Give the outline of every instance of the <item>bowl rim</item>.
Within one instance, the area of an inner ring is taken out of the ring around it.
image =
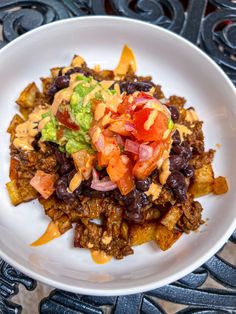
[[[81,294],[97,296],[115,296],[126,295],[144,292],[155,289],[174,282],[180,279],[193,271],[199,267],[212,257],[226,242],[234,231],[236,227],[236,214],[235,217],[228,229],[226,233],[221,236],[219,240],[215,243],[211,249],[201,256],[193,263],[189,265],[182,270],[158,281],[151,282],[132,287],[124,288],[106,289],[94,288],[82,288],[76,285],[63,283],[54,279],[51,279],[46,276],[38,274],[38,273],[23,266],[17,261],[9,257],[0,247],[0,255],[2,259],[23,273],[34,279],[53,287],[67,291]],[[138,24],[154,29],[158,29],[158,31],[172,36],[173,39],[181,41],[196,51],[213,66],[227,83],[236,97],[236,90],[232,82],[215,61],[208,56],[208,55],[195,45],[186,39],[175,33],[156,25],[151,24],[147,22],[125,17],[111,16],[102,16],[96,15],[92,16],[74,17],[53,22],[40,26],[18,37],[0,49],[0,58],[3,53],[7,53],[9,49],[20,41],[24,40],[36,33],[42,31],[60,24],[67,24],[72,23],[75,21],[81,21],[88,20],[95,21],[108,20],[118,22],[126,22],[129,24]]]

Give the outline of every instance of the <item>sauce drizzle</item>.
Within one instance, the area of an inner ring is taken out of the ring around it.
[[[36,242],[31,243],[31,246],[40,246],[45,244],[56,238],[60,237],[61,235],[60,230],[59,232],[58,224],[52,221],[53,222],[50,222],[46,230],[42,236],[35,241]]]
[[[91,256],[94,262],[98,264],[104,264],[110,261],[112,257],[112,256],[107,255],[104,251],[100,250],[91,250]]]

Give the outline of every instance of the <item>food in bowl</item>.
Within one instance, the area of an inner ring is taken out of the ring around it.
[[[194,107],[187,107],[185,98],[174,95],[166,98],[160,86],[153,83],[150,76],[143,77],[135,75],[136,65],[134,54],[128,46],[124,46],[119,63],[115,70],[100,70],[99,65],[93,69],[89,68],[83,58],[75,55],[69,67],[59,67],[51,69],[51,76],[42,79],[43,90],[39,90],[35,83],[29,84],[21,93],[16,102],[19,106],[21,115],[17,114],[13,117],[8,129],[11,136],[10,142],[10,182],[6,184],[12,204],[17,205],[37,198],[51,221],[46,231],[32,246],[42,245],[63,234],[74,226],[74,247],[91,249],[93,259],[100,264],[106,262],[112,257],[119,259],[134,253],[132,247],[154,240],[162,250],[167,250],[184,234],[198,229],[202,223],[202,206],[195,198],[209,193],[220,194],[226,193],[228,189],[227,182],[224,177],[215,178],[212,166],[215,150],[205,151],[202,127],[203,123],[198,117]]]

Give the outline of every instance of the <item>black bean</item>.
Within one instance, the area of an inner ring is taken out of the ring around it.
[[[175,170],[179,170],[184,168],[188,165],[185,163],[187,163],[185,159],[179,155],[171,155],[169,158],[169,167],[171,172]]]
[[[194,168],[190,165],[189,165],[183,169],[182,172],[184,175],[184,176],[189,177],[195,176],[194,175]]]
[[[186,142],[182,142],[181,145],[176,145],[172,147],[171,152],[172,155],[179,155],[187,160],[190,160],[192,156],[192,152],[190,147],[188,143]]]
[[[168,108],[171,114],[171,119],[174,120],[172,121],[176,123],[179,119],[179,113],[178,109],[174,106],[168,106]]]
[[[57,160],[60,165],[60,169],[59,170],[61,174],[64,174],[70,172],[74,167],[72,159],[67,157],[66,153],[64,153],[60,151],[57,149],[55,149],[55,155]]]
[[[147,178],[143,180],[139,180],[137,178],[135,182],[136,184],[136,188],[141,191],[146,191],[148,190],[150,186],[152,181],[150,177]]]
[[[173,135],[172,137],[173,143],[172,141],[172,145],[178,145],[182,142],[181,141],[180,135],[178,130],[176,130]]]
[[[47,94],[50,96],[54,96],[54,95],[58,90],[55,84],[53,82],[51,86],[49,89]]]
[[[148,196],[144,193],[140,193],[140,195],[141,201],[143,206],[145,206],[149,204],[149,200]]]
[[[155,85],[151,82],[134,82],[124,81],[120,83],[119,82],[121,93],[126,92],[127,94],[131,94],[135,92],[136,91],[142,91],[147,92]]]
[[[112,194],[113,194],[114,199],[118,202],[121,203],[119,202],[123,203],[125,199],[125,196],[121,194],[119,190],[117,189],[115,189]]]
[[[59,76],[55,78],[54,84],[55,84],[58,90],[60,90],[64,88],[67,88],[69,85],[70,78],[68,76],[64,75],[63,76]]]
[[[184,175],[181,173],[177,171],[175,171],[171,173],[167,180],[167,184],[171,189],[175,196],[178,202],[182,202],[181,203],[185,201],[187,197],[187,187],[185,181]]]
[[[137,193],[137,190],[135,189],[133,190],[126,195],[124,201],[126,206],[129,206],[133,201],[136,197]]]
[[[68,70],[65,74],[66,76],[70,76],[72,74],[76,73],[80,73],[87,77],[89,76],[93,76],[91,75],[93,74],[91,70],[87,68],[75,67],[73,68]]]
[[[39,151],[40,149],[39,145],[38,144],[39,141],[41,137],[41,132],[39,132],[35,137],[32,143],[33,144],[31,144],[35,151]]]
[[[131,212],[126,210],[124,213],[124,218],[128,220],[136,223],[140,223],[143,222],[144,216],[143,218],[143,214],[140,212]]]
[[[173,190],[173,192],[178,202],[182,203],[186,201],[187,197],[187,188],[186,186],[184,187],[179,187]]]
[[[144,206],[145,206],[149,204],[149,200],[146,194],[136,189],[135,189],[132,191],[124,197],[124,202],[126,206],[128,211],[135,211],[139,210]]]
[[[67,203],[72,203],[76,198],[74,193],[72,193],[68,192],[68,175],[65,175],[58,179],[55,185],[56,193],[57,197]]]
[[[184,174],[182,174],[178,171],[173,171],[169,176],[167,180],[167,184],[170,188],[174,189],[185,184],[185,179],[183,175]]]

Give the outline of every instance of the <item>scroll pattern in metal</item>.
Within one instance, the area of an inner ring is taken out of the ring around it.
[[[0,43],[0,48],[22,34],[41,25],[57,20],[77,16],[96,14],[112,14],[141,20],[161,26],[178,33],[203,49],[224,69],[234,83],[236,82],[236,3],[232,0],[130,0],[14,0],[0,0],[0,23],[3,27],[3,39]],[[40,312],[44,314],[49,313],[65,313],[69,314],[80,313],[103,313],[112,312],[116,314],[125,313],[165,313],[164,309],[158,304],[158,299],[188,305],[185,309],[178,312],[178,314],[215,314],[236,313],[236,268],[216,255],[206,262],[202,267],[173,284],[142,294],[138,294],[130,296],[112,297],[95,297],[79,295],[58,290],[54,290],[49,297],[42,300],[40,304]],[[17,271],[0,259],[0,313],[21,313],[21,306],[8,301],[10,297],[18,292],[18,283],[22,284],[29,290],[34,289],[36,282]],[[209,276],[227,288],[223,290],[215,289],[206,289],[200,288]],[[236,245],[236,230],[230,239]],[[186,3],[188,8],[185,13]]]
[[[20,284],[24,285],[27,290],[31,290],[35,289],[36,285],[36,281],[30,278],[29,278],[11,266],[0,259],[0,313],[5,313],[9,314],[14,313],[20,313],[22,308],[21,307],[21,306],[14,303],[7,299],[18,293],[18,285]]]

